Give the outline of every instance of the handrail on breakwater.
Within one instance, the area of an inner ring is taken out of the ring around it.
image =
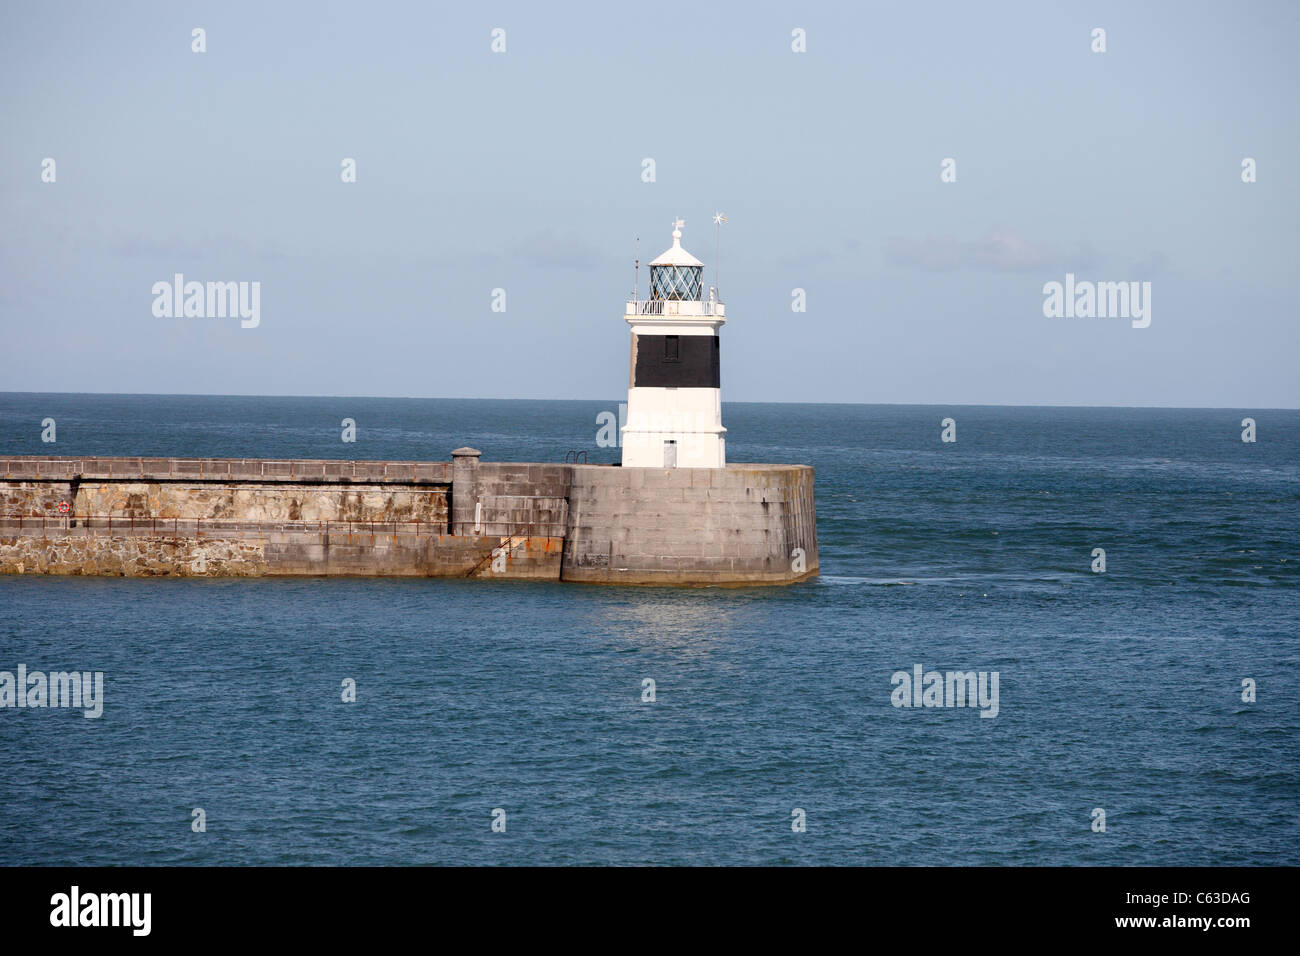
[[[468,537],[501,537],[505,538],[524,537],[565,537],[565,522],[560,520],[529,522],[503,521],[483,521],[477,522],[471,521],[454,522],[450,525],[452,535]]]
[[[125,516],[68,514],[55,516],[35,515],[0,515],[0,532],[13,528],[17,533],[58,531],[113,534],[168,533],[178,537],[184,534],[198,537],[226,532],[263,532],[286,531],[313,532],[324,534],[382,534],[426,536],[456,534],[450,522],[434,521],[276,520],[261,521],[242,519],[157,517],[141,518]],[[482,522],[482,533],[467,536],[490,537],[563,537],[563,522]],[[474,527],[472,522],[461,522],[462,532],[465,526]]]
[[[8,457],[3,460],[5,478],[31,479],[103,477],[114,478],[262,478],[299,480],[344,478],[446,484],[450,482],[450,463],[376,460],[185,458],[165,458],[92,456],[62,459],[30,457]]]

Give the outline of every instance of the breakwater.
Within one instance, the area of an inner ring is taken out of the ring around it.
[[[785,584],[816,575],[818,566],[812,468],[804,466],[742,464],[718,468],[627,468],[605,465],[485,462],[474,448],[460,448],[445,462],[214,459],[14,457],[0,460],[0,573],[153,576],[369,575],[548,579],[591,583],[693,585]]]

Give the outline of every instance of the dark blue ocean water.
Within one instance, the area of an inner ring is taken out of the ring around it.
[[[59,710],[0,710],[0,863],[88,864],[744,863],[847,864],[1300,864],[1300,694],[1300,411],[775,405],[726,405],[731,460],[812,463],[816,472],[822,578],[793,588],[666,590],[447,580],[216,580],[0,577],[0,668],[103,670],[107,685],[102,719]],[[570,448],[612,462],[617,450],[596,448],[596,415],[618,403],[38,395],[0,394],[0,453],[438,459],[469,442],[495,460],[561,460]],[[913,668],[999,672],[999,716],[980,719],[977,709],[893,708],[891,674]],[[357,419],[358,444],[339,442],[341,418]],[[958,442],[940,443],[940,419],[956,418]],[[57,419],[58,443],[40,443],[42,418]],[[1257,419],[1258,442],[1242,443],[1240,420]],[[340,702],[342,679],[357,680],[358,703]],[[207,833],[191,833],[192,808],[206,810]],[[1107,573],[1089,571],[1095,547],[1106,549]],[[792,809],[807,811],[807,833],[791,832]],[[506,833],[490,832],[493,808],[506,810]],[[1242,679],[1257,681],[1258,701],[1242,702]],[[1106,809],[1106,833],[1091,831],[1093,808]],[[642,679],[656,680],[657,701],[641,702]]]

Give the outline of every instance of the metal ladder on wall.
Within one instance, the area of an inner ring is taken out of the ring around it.
[[[525,546],[531,535],[526,532],[520,534],[517,529],[520,526],[516,525],[510,533],[504,537],[504,542],[492,549],[486,557],[482,559],[466,573],[465,577],[473,577],[485,566],[491,563],[498,551],[503,551],[508,558],[518,547]]]

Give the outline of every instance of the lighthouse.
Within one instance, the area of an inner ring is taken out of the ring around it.
[[[719,329],[725,322],[725,309],[714,288],[704,286],[704,264],[681,246],[683,219],[673,221],[672,246],[651,262],[649,299],[628,301],[624,317],[631,330],[630,380],[626,423],[622,429],[622,465],[626,467],[681,468],[725,468],[725,430],[721,421]]]

